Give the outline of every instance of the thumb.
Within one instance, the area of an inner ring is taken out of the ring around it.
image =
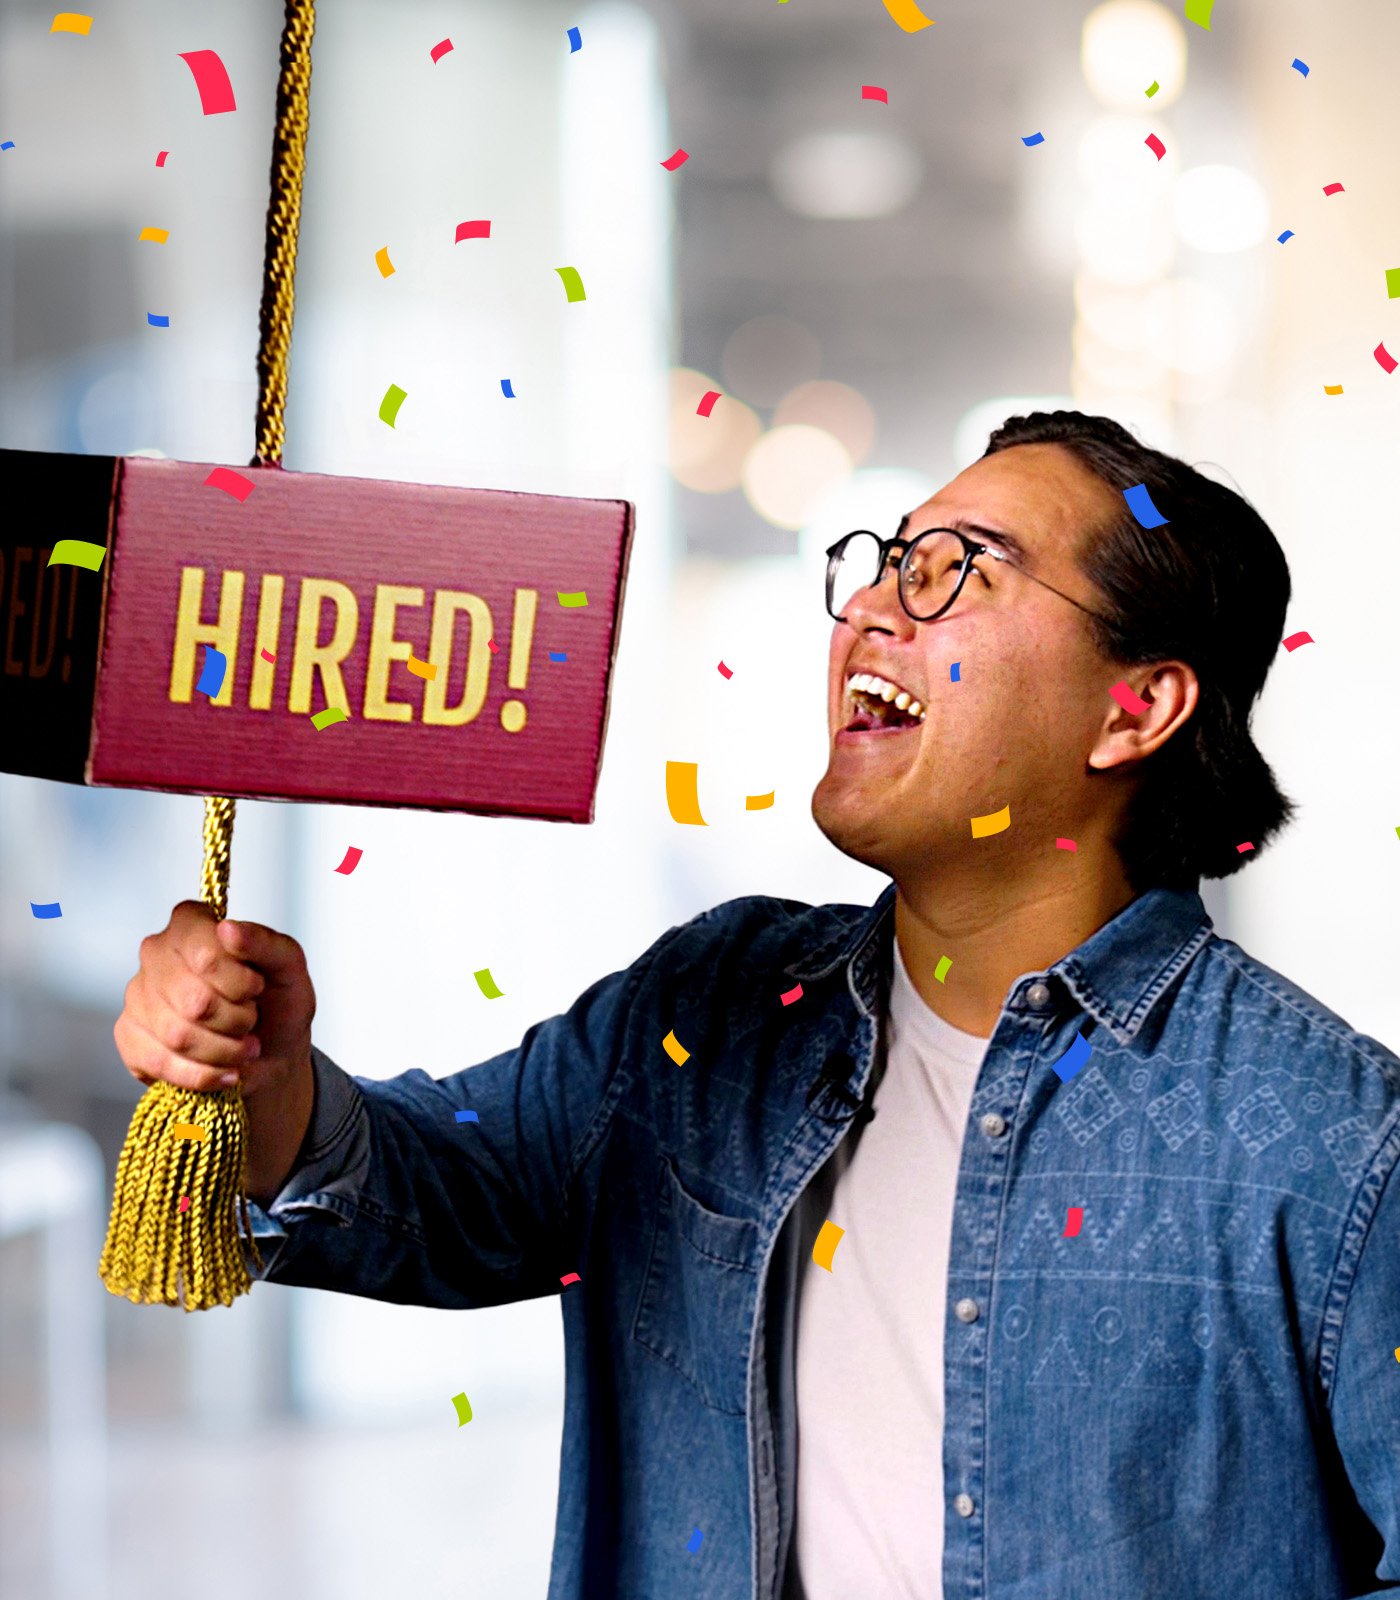
[[[303,963],[303,954],[297,942],[288,936],[255,922],[226,920],[217,923],[216,934],[222,948],[235,958],[252,966],[274,974]]]

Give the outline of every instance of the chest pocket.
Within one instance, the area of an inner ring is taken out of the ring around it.
[[[746,1409],[747,1363],[757,1281],[758,1226],[753,1221],[723,1216],[704,1207],[683,1188],[669,1161],[663,1161],[652,1245],[632,1329],[633,1339],[684,1376],[710,1408],[728,1415],[742,1415]]]

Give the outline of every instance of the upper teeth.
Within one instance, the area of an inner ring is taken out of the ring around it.
[[[893,702],[897,709],[920,720],[924,718],[924,709],[921,703],[896,684],[871,673],[855,673],[848,678],[846,688],[848,695],[859,691],[876,697],[887,703]]]

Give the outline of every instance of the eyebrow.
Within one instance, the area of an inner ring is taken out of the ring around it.
[[[964,533],[986,536],[1007,550],[1017,562],[1023,565],[1029,565],[1029,554],[1023,542],[1014,535],[1004,530],[989,527],[961,518],[954,518],[944,525]],[[895,535],[896,539],[903,539],[911,521],[912,512],[902,518]]]

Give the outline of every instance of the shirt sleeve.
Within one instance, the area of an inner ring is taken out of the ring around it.
[[[1400,1373],[1396,1350],[1400,1343],[1400,1183],[1393,1154],[1389,1174],[1369,1175],[1349,1226],[1365,1232],[1342,1318],[1332,1388],[1332,1424],[1350,1486],[1363,1512],[1378,1534],[1366,1567],[1354,1580],[1369,1585],[1362,1596],[1395,1594],[1400,1578],[1400,1455],[1395,1444],[1400,1435]]]
[[[249,1216],[262,1267],[243,1243],[249,1272],[263,1280],[451,1309],[491,1306],[554,1292],[581,1233],[583,1204],[570,1187],[588,1153],[602,1136],[627,1080],[629,1019],[641,969],[665,938],[641,961],[592,985],[569,1011],[532,1027],[517,1048],[440,1080],[417,1068],[382,1082],[351,1076],[314,1046],[315,1104],[298,1165],[280,1192],[265,1208],[249,1200]],[[474,1111],[476,1120],[456,1120],[462,1110]]]

